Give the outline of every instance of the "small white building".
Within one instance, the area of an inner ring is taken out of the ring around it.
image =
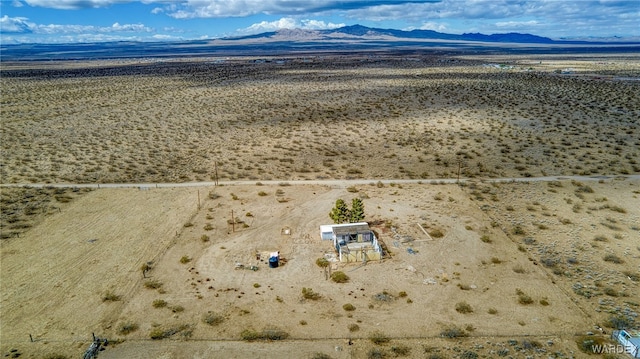
[[[620,343],[624,348],[624,352],[631,355],[634,358],[640,358],[640,331],[623,329],[623,330],[614,331],[612,337]]]
[[[338,253],[340,262],[356,262],[382,259],[382,249],[373,231],[366,222],[360,222],[356,223],[352,223],[328,225],[324,225],[320,226],[320,233],[322,240],[332,240],[334,247]]]

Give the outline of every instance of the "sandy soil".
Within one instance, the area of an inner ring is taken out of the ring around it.
[[[217,176],[222,180],[279,180],[337,178],[456,178],[459,169],[464,177],[497,177],[584,174],[638,173],[638,119],[640,115],[640,62],[637,55],[565,57],[543,55],[526,57],[412,56],[377,55],[314,56],[286,59],[285,63],[256,63],[254,58],[212,59],[176,59],[162,61],[2,64],[0,82],[3,90],[0,143],[3,152],[2,181],[6,183],[179,182],[209,180]]]
[[[486,183],[482,178],[639,173],[640,63],[636,55],[621,56],[439,57],[378,55],[303,58],[262,64],[247,58],[120,62],[1,64],[0,173],[3,183],[69,183],[226,181],[249,180],[251,184],[190,188],[105,188],[88,191],[70,188],[2,188],[0,259],[0,354],[30,358],[81,357],[94,334],[112,342],[99,358],[301,357],[368,358],[397,356],[442,358],[507,357],[519,358],[584,357],[575,341],[591,331],[600,339],[616,324],[637,325],[640,272],[640,181],[613,178],[583,183],[568,180],[533,183]],[[333,249],[319,238],[319,225],[330,222],[328,214],[336,199],[363,198],[366,214],[390,254],[383,261],[331,266],[351,277],[347,283],[333,283],[314,262]],[[286,180],[366,179],[366,185],[287,185]],[[255,254],[279,250],[287,263],[272,269]],[[428,180],[459,176],[473,180],[461,186]],[[378,184],[378,179],[425,179],[424,183]],[[287,339],[270,342],[245,340],[263,334]],[[301,289],[310,287],[320,299],[304,299]],[[445,235],[431,240],[420,227]],[[237,269],[237,264],[258,266],[258,270]],[[390,341],[375,345],[371,337]],[[259,184],[270,179],[282,184]]]
[[[79,355],[86,349],[92,332],[101,337],[126,340],[100,354],[101,358],[141,357],[174,358],[208,357],[212,353],[227,353],[232,357],[310,357],[319,352],[336,357],[367,357],[373,349],[391,353],[407,345],[411,357],[425,357],[424,346],[449,358],[467,350],[494,357],[499,349],[509,349],[513,357],[543,357],[554,352],[579,356],[573,336],[604,325],[615,307],[637,311],[638,281],[628,281],[623,271],[636,272],[640,265],[638,242],[639,214],[637,204],[638,182],[614,181],[590,184],[594,192],[581,199],[575,197],[576,184],[561,182],[561,187],[551,187],[546,183],[485,185],[480,183],[467,186],[422,184],[383,186],[373,184],[346,188],[315,185],[266,186],[250,185],[199,189],[200,211],[197,189],[101,189],[88,193],[71,203],[68,210],[50,216],[23,237],[2,241],[2,352],[16,347],[28,358],[54,352]],[[349,199],[357,196],[364,198],[367,220],[378,224],[375,228],[391,253],[385,261],[363,264],[335,264],[333,270],[343,270],[350,278],[349,283],[339,284],[327,279],[314,260],[332,252],[330,243],[319,240],[319,225],[329,223],[328,213],[337,198]],[[261,331],[267,328],[289,334],[285,343],[255,344],[241,341],[243,330]],[[279,250],[287,263],[275,269],[256,259],[255,254]],[[471,337],[448,340],[439,338],[444,330],[455,326]],[[588,298],[571,289],[575,282],[601,289]],[[604,196],[610,207],[624,208],[625,213],[602,209],[588,209]],[[377,331],[392,339],[388,345],[376,346],[368,338]],[[149,339],[153,331],[177,331],[161,342]],[[322,296],[316,301],[302,298],[302,287],[311,288]],[[417,224],[429,231],[438,229],[446,235],[430,241]],[[617,265],[601,260],[606,253],[617,254],[624,262]],[[581,201],[583,210],[575,214],[564,197]],[[474,312],[465,314],[455,311],[459,302],[469,304]],[[220,323],[211,326],[203,320],[212,313],[219,316]],[[151,261],[153,268],[143,280],[140,266]],[[591,223],[605,222],[615,219],[616,231]],[[513,225],[522,224],[527,236],[512,234]],[[531,304],[520,304],[518,290],[533,299]],[[259,270],[236,269],[236,263],[259,266]],[[228,223],[232,213],[241,221],[234,230]],[[121,298],[114,301],[102,301],[108,291]],[[121,329],[135,323],[136,331],[122,335]],[[159,289],[145,288],[148,281],[162,283]],[[594,234],[605,234],[607,242],[593,241]],[[533,341],[537,348],[523,348],[523,340]],[[558,260],[553,266],[544,266],[548,256]],[[350,302],[356,310],[347,312],[341,307]],[[544,222],[549,226],[543,231],[532,225]],[[535,242],[524,246],[524,237],[535,237]],[[613,288],[618,295],[603,294],[604,288]],[[507,207],[527,206],[530,200],[535,210]],[[157,300],[166,301],[166,306],[154,307]],[[389,301],[375,299],[387,292]],[[288,226],[292,235],[280,234]]]

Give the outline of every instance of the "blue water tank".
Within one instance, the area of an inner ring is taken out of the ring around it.
[[[272,268],[277,268],[279,264],[279,260],[278,257],[270,257],[269,260],[269,267]]]

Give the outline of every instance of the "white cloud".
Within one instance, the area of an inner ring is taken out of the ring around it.
[[[251,34],[263,32],[276,31],[282,29],[296,29],[313,30],[332,29],[344,26],[346,25],[342,23],[338,24],[329,22],[329,23],[319,20],[307,19],[299,20],[289,17],[285,17],[278,20],[272,21],[271,22],[265,21],[253,24],[246,28],[238,30],[238,33],[245,34]]]
[[[434,22],[425,22],[418,28],[421,30],[431,30],[441,32],[443,32],[447,30],[447,26],[445,24]]]
[[[28,22],[28,19],[23,17],[15,17],[11,18],[5,15],[0,18],[0,33],[28,33],[32,32],[33,23]]]
[[[496,22],[495,25],[496,26],[500,28],[518,28],[527,27],[529,28],[538,26],[541,24],[537,21],[535,20],[531,20],[529,21],[510,21]]]
[[[58,24],[36,24],[28,21],[28,18],[20,17],[11,18],[6,15],[0,18],[0,31],[3,33],[22,33],[45,34],[51,35],[99,33],[118,33],[133,32],[140,33],[144,32],[149,33],[155,30],[142,24],[120,24],[117,22],[111,26],[103,27],[90,25]]]
[[[132,0],[24,0],[28,5],[38,7],[42,7],[66,10],[72,10],[84,8],[98,8],[107,7],[115,4],[132,2]]]
[[[21,1],[17,0],[13,0],[11,5],[14,7],[19,8],[24,6],[24,5]]]

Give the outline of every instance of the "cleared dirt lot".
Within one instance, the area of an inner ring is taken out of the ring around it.
[[[2,352],[17,348],[30,358],[52,353],[82,354],[92,333],[104,338],[126,340],[100,354],[100,358],[141,357],[191,358],[227,352],[231,357],[311,356],[321,351],[335,357],[366,357],[374,350],[391,352],[406,345],[412,357],[424,357],[433,352],[449,357],[468,351],[491,356],[505,348],[515,357],[531,355],[539,358],[554,352],[580,355],[573,337],[605,323],[611,314],[603,310],[602,299],[632,309],[639,294],[637,281],[628,281],[622,271],[637,271],[639,264],[637,182],[611,180],[605,183],[589,183],[596,197],[607,197],[608,203],[626,209],[625,213],[594,209],[582,223],[571,205],[554,199],[574,196],[575,184],[561,181],[560,194],[547,191],[547,183],[444,185],[431,184],[361,185],[349,188],[314,185],[252,185],[178,189],[98,189],[82,196],[61,213],[52,215],[22,237],[2,242]],[[364,198],[367,220],[379,224],[374,227],[391,253],[385,261],[335,265],[332,269],[344,271],[351,279],[343,285],[330,281],[314,261],[332,251],[330,243],[319,239],[319,225],[329,223],[328,213],[337,198],[349,199],[357,196]],[[577,280],[584,283],[585,272],[601,283],[601,290],[611,285],[619,295],[611,296],[599,292],[588,298],[570,289]],[[287,341],[274,343],[248,343],[242,340],[244,330],[286,332]],[[257,261],[254,253],[278,250],[287,262],[278,268],[269,268],[266,261]],[[514,202],[512,196],[538,202],[539,211],[505,209]],[[587,231],[591,224],[615,216],[619,230]],[[523,227],[536,243],[520,249],[524,237],[511,232],[520,215]],[[549,228],[539,232],[527,223],[549,210]],[[557,267],[566,266],[568,255],[562,248],[579,245],[582,249],[567,269],[554,274]],[[455,326],[470,338],[442,339],[440,334]],[[539,249],[554,247],[558,263],[550,268],[540,263],[550,254]],[[610,236],[604,248],[593,246],[592,232]],[[378,332],[391,339],[389,344],[376,346],[368,338]],[[603,252],[618,254],[625,263],[616,265],[602,260]],[[445,236],[430,240],[416,224],[420,223],[428,231],[439,229]],[[311,288],[322,297],[317,300],[303,299],[302,287]],[[156,330],[176,332],[159,341],[150,338]],[[471,313],[461,313],[455,309],[461,302],[470,305]],[[141,264],[152,262],[152,269],[142,279]],[[236,269],[236,263],[258,266],[259,270]],[[239,221],[234,232],[229,222],[232,210]],[[103,301],[106,292],[119,296],[119,300]],[[134,324],[137,330],[123,335],[123,327]],[[522,304],[519,292],[531,298],[531,304]],[[162,284],[154,290],[145,286],[150,280]],[[477,199],[480,192],[497,198]],[[348,303],[356,308],[351,312],[342,308]],[[215,326],[205,322],[213,314]],[[292,234],[280,234],[286,226]],[[573,224],[559,222],[569,217]],[[523,340],[534,345],[522,347]],[[197,210],[199,190],[201,209]],[[31,333],[36,343],[28,342]],[[508,345],[511,339],[521,344]]]

